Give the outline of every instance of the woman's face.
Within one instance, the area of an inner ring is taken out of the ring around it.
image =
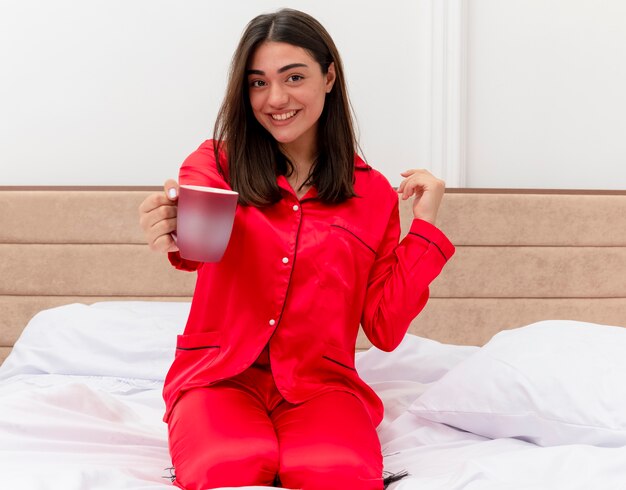
[[[286,43],[278,42],[264,42],[253,52],[247,72],[250,103],[256,119],[288,152],[291,147],[299,153],[305,152],[315,154],[317,123],[324,107],[326,93],[331,91],[335,78],[334,64],[331,64],[327,74],[323,74],[320,64],[311,57],[305,49]]]

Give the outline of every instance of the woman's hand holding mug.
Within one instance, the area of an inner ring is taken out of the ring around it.
[[[155,193],[150,195],[143,201],[139,207],[140,224],[147,242],[151,250],[164,253],[178,251],[178,247],[171,235],[177,228],[177,203],[179,192],[179,185],[175,180],[169,179],[164,183],[164,192]]]

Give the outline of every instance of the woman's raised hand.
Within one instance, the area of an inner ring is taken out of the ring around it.
[[[411,169],[401,173],[404,179],[398,188],[398,192],[403,200],[405,200],[414,195],[413,209],[414,217],[420,219],[427,221],[434,225],[435,223],[440,204],[445,191],[445,182],[432,175],[428,170],[422,169]]]
[[[149,195],[139,206],[139,221],[147,242],[151,250],[159,252],[174,252],[179,250],[170,234],[176,230],[177,210],[177,202],[179,191],[179,185],[175,180],[169,179],[164,183],[164,192],[160,192]]]

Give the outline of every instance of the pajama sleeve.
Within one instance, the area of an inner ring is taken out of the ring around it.
[[[388,352],[396,348],[406,333],[411,322],[424,307],[429,297],[429,285],[439,274],[446,263],[455,252],[455,248],[440,229],[426,221],[415,219],[406,237],[398,244],[400,229],[398,203],[396,194],[396,201],[369,277],[364,308],[361,320],[361,325],[369,340],[377,347]]]

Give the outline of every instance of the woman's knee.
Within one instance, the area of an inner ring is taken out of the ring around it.
[[[280,479],[287,488],[301,488],[305,490],[328,490],[349,488],[355,490],[378,490],[383,488],[383,461],[379,439],[370,418],[361,401],[352,394],[337,391],[323,394],[299,405],[287,405],[274,416],[274,420],[280,445]]]
[[[175,408],[169,423],[169,443],[176,485],[187,490],[252,485],[271,484],[279,468],[278,444],[275,433],[270,421],[248,398],[246,393],[231,389],[197,389],[186,393]]]
[[[279,474],[282,484],[289,488],[300,488],[304,490],[329,490],[349,488],[353,490],[379,490],[383,488],[382,471],[382,458],[364,458],[363,453],[356,448],[346,447],[320,447],[316,448],[310,448],[310,452],[298,454],[281,454],[280,470]]]
[[[169,423],[169,446],[176,477],[175,483],[186,490],[251,485],[271,484],[279,468],[278,444],[273,426],[264,411],[246,391],[232,386],[219,386],[205,389],[197,389],[186,392],[174,408]]]
[[[278,472],[279,465],[278,450],[275,442],[262,439],[245,439],[237,441],[229,441],[222,444],[208,446],[192,454],[177,455],[172,457],[175,470],[175,484],[187,490],[200,490],[230,486],[241,486],[271,484]]]

